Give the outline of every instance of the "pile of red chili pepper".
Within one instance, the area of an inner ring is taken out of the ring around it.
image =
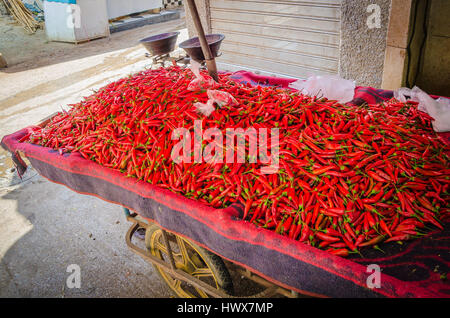
[[[448,149],[432,129],[430,116],[417,110],[415,103],[403,103],[393,100],[379,104],[358,106],[340,104],[334,101],[302,95],[294,91],[273,87],[254,87],[233,81],[228,74],[221,74],[219,84],[215,89],[230,93],[238,104],[219,107],[208,117],[197,112],[193,105],[197,102],[205,103],[208,98],[205,90],[190,91],[186,88],[195,77],[190,70],[174,66],[153,70],[147,70],[107,85],[71,108],[58,114],[44,128],[35,130],[28,138],[29,142],[66,152],[78,152],[85,158],[104,166],[218,208],[222,208],[239,201],[244,205],[244,220],[338,255],[346,256],[368,246],[378,247],[381,242],[403,241],[418,237],[434,229],[442,229],[442,222],[450,219]],[[261,163],[174,163],[171,158],[171,152],[177,140],[170,139],[174,129],[184,127],[193,131],[194,120],[201,120],[203,129],[216,127],[223,131],[227,128],[279,128],[279,172],[267,175],[260,173]]]

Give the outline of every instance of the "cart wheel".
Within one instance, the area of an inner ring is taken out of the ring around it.
[[[231,295],[233,291],[233,286],[231,277],[222,259],[218,256],[179,236],[167,232],[167,236],[174,258],[176,268],[181,269],[187,273],[218,289],[220,289],[226,293]],[[208,296],[204,291],[193,286],[183,281],[174,278],[160,266],[154,265],[158,273],[168,285],[179,297],[186,298],[207,298]],[[145,239],[146,248],[150,251],[152,255],[157,257],[169,263],[168,253],[163,240],[161,228],[154,224],[147,227]]]

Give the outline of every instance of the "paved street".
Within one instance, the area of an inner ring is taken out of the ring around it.
[[[52,183],[38,175],[31,168],[22,180],[17,179],[8,153],[1,149],[0,154],[0,297],[168,297],[172,295],[168,288],[156,274],[151,266],[127,248],[124,237],[130,224],[126,221],[121,207],[96,198],[76,193],[63,186]],[[16,48],[22,50],[14,65],[0,71],[0,137],[35,123],[69,104],[77,102],[97,89],[114,80],[143,69],[151,64],[151,59],[145,57],[146,50],[138,43],[139,39],[152,35],[176,30],[180,30],[179,42],[188,38],[184,18],[112,34],[110,39],[100,39],[78,45],[46,42],[43,30],[14,43],[29,43],[30,47]],[[81,272],[81,288],[67,289],[66,281],[70,274],[66,268],[71,264],[79,265]],[[13,52],[14,48],[10,47],[2,51]],[[16,44],[3,42],[2,47]],[[23,52],[29,49],[28,56]]]

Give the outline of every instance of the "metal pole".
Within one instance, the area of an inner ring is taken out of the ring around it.
[[[195,0],[187,0],[188,5],[198,36],[203,54],[205,58],[206,66],[208,70],[209,75],[218,83],[218,79],[217,68],[214,57],[212,54],[205,35],[198,12],[195,2]]]
[[[169,240],[168,240],[166,231],[163,229],[161,229],[162,233],[163,242],[167,250],[170,265],[172,270],[175,270],[176,268],[175,262],[170,244]]]

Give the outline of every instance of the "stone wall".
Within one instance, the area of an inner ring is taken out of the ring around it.
[[[341,39],[340,58],[339,75],[347,79],[355,80],[357,85],[377,87],[381,87],[386,47],[386,41],[389,19],[391,0],[343,0],[341,11]],[[371,28],[367,25],[367,21],[374,11],[367,12],[368,5],[377,4],[380,9],[380,27]]]
[[[205,34],[211,33],[210,14],[209,0],[195,0],[196,5]],[[186,14],[186,24],[188,31],[189,37],[193,37],[197,35],[196,29],[190,14],[189,7],[187,1],[184,1],[184,6]]]

